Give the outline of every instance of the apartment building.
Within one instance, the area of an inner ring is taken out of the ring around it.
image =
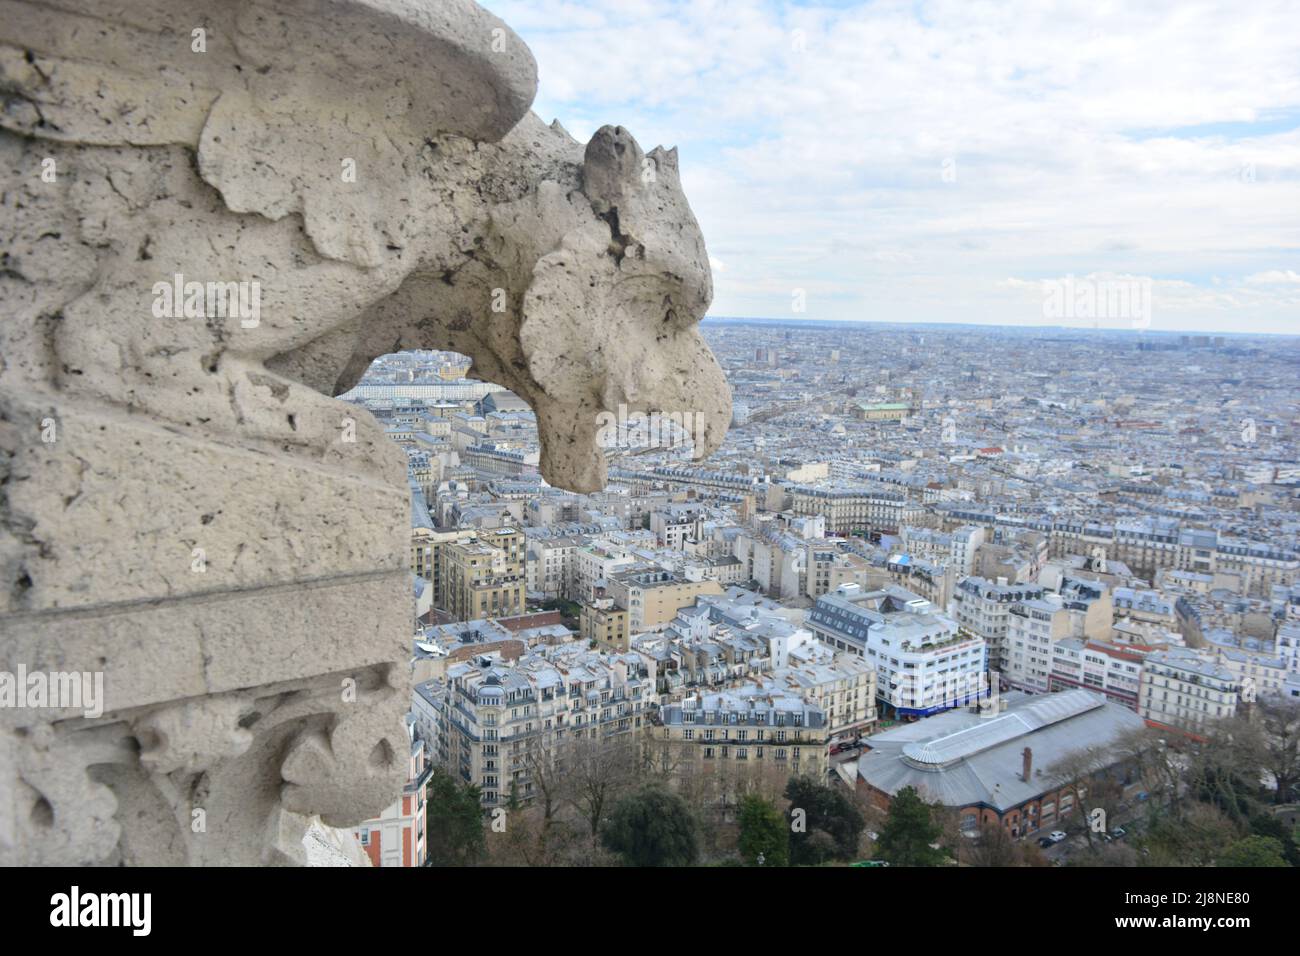
[[[1048,689],[1055,692],[1080,688],[1102,693],[1106,698],[1138,713],[1143,664],[1146,656],[1164,646],[1128,644],[1066,636],[1053,645]]]
[[[1134,621],[1152,623],[1167,627],[1176,625],[1177,619],[1174,599],[1167,597],[1158,591],[1125,587],[1115,587],[1112,592],[1113,615],[1117,618],[1128,618]]]
[[[847,584],[866,585],[869,565],[861,556],[839,551],[833,547],[809,545],[806,552],[807,567],[805,579],[805,596],[814,600]]]
[[[695,769],[721,769],[735,773],[750,768],[760,770],[771,767],[784,775],[806,774],[823,780],[829,766],[828,743],[830,736],[825,714],[820,707],[795,694],[751,684],[731,690],[698,694],[664,706],[659,711],[659,726],[653,734],[659,748],[665,752],[666,764],[685,760]]]
[[[1282,694],[1289,677],[1295,673],[1296,659],[1291,656],[1285,638],[1269,640],[1256,638],[1213,627],[1205,632],[1206,650],[1213,653],[1218,663],[1233,674],[1240,688],[1242,700]]]
[[[807,587],[806,568],[805,564],[808,544],[801,536],[781,529],[775,522],[768,521],[755,532],[737,534],[732,541],[734,555],[745,569],[743,580],[753,580],[764,593],[780,599],[791,600],[802,594]]]
[[[1243,576],[1243,593],[1256,597],[1268,597],[1274,585],[1290,586],[1300,580],[1300,555],[1293,551],[1280,548],[1275,545],[1232,538],[1223,538],[1218,543],[1215,553],[1215,570],[1223,572],[1235,572]]]
[[[1006,619],[1005,651],[997,668],[1010,686],[1023,690],[1041,692],[1049,691],[1055,644],[1071,636],[1070,613],[1059,595],[1046,593],[1039,597],[1016,602],[1009,606]]]
[[[1177,570],[1199,575],[1234,574],[1241,577],[1243,594],[1266,598],[1273,585],[1288,585],[1300,579],[1300,554],[1273,544],[1220,535],[1215,530],[1181,527],[1177,520],[1169,518],[1147,518],[1120,522],[1113,526],[1084,522],[1057,522],[1050,527],[1051,555],[1055,557],[1077,554],[1090,555],[1099,552],[1109,559],[1122,562],[1139,576],[1153,581],[1162,570]]]
[[[527,588],[529,593],[538,594],[548,599],[572,599],[576,588],[578,561],[576,556],[585,543],[585,539],[579,536],[561,536],[545,537],[528,535],[527,540],[527,556],[526,560]]]
[[[724,588],[715,580],[690,581],[675,573],[659,569],[621,571],[610,575],[607,581],[608,594],[621,607],[629,611],[629,626],[632,633],[658,628],[671,622],[681,608],[690,606],[700,595],[721,595]]]
[[[1192,734],[1205,729],[1210,722],[1235,716],[1239,687],[1236,676],[1212,657],[1189,648],[1175,647],[1149,654],[1144,662],[1139,700],[1139,714],[1150,724],[1176,729]]]
[[[692,508],[671,507],[664,509],[657,509],[650,513],[649,530],[654,534],[659,545],[675,550],[683,550],[688,540],[700,541],[704,538],[707,515],[702,511]]]
[[[913,406],[908,403],[898,402],[870,403],[866,402],[858,402],[855,406],[855,416],[862,421],[886,422],[900,422],[911,416],[914,411]]]
[[[608,580],[616,571],[625,570],[638,565],[638,559],[632,555],[628,547],[599,539],[577,549],[576,556],[576,581],[572,600],[586,601],[591,599],[598,582]]]
[[[848,655],[828,655],[828,659],[798,661],[772,671],[767,682],[782,687],[820,708],[825,714],[828,733],[831,737],[852,736],[869,733],[877,718],[876,702],[877,692],[875,669],[862,658]]]
[[[788,488],[791,498],[791,510],[797,515],[819,515],[825,517],[827,533],[843,536],[873,532],[895,534],[904,525],[917,523],[924,513],[920,505],[909,500],[905,494],[866,487],[829,484],[816,486],[794,485]]]
[[[594,642],[604,651],[630,652],[630,618],[627,610],[615,605],[611,598],[597,598],[581,605],[580,620],[580,628],[581,638],[589,643]]]
[[[958,578],[951,567],[913,558],[905,554],[891,556],[884,566],[890,582],[922,597],[938,608],[949,608]],[[877,583],[869,573],[868,585]]]
[[[455,620],[470,620],[483,617],[503,617],[524,612],[526,580],[524,534],[512,528],[478,531],[471,540],[449,542],[443,551],[444,565],[441,570],[443,591],[441,605]]]
[[[574,740],[607,741],[623,735],[633,740],[646,724],[656,676],[645,660],[634,654],[603,654],[574,643],[537,649],[509,664],[492,654],[449,666],[445,679],[415,685],[413,709],[420,732],[430,741],[433,758],[465,782],[480,786],[484,808],[499,807],[513,800],[527,804],[537,797],[540,775],[562,768],[567,745]]]
[[[1036,584],[1010,584],[1005,577],[992,581],[972,575],[956,583],[947,610],[962,628],[983,639],[988,650],[988,665],[990,670],[1002,671],[1006,669],[1009,646],[1010,610],[1017,603],[1041,599],[1045,590]]]
[[[467,445],[461,453],[463,462],[468,466],[483,474],[510,477],[531,477],[537,475],[540,457],[540,451],[536,449],[513,447],[513,443],[508,441],[489,441]]]
[[[808,615],[807,624],[817,638],[833,649],[860,657],[877,671],[877,699],[891,714],[903,717],[921,717],[977,700],[988,693],[985,641],[960,627],[955,620],[936,611],[933,605],[916,595],[895,586],[866,591],[850,586],[820,598]]]
[[[985,528],[965,524],[949,532],[908,525],[899,529],[900,549],[911,558],[952,567],[958,576],[968,576],[973,573],[977,553],[986,540]]]
[[[1134,521],[1121,521],[1116,523],[1114,530],[1114,539],[1107,553],[1107,558],[1120,561],[1129,566],[1136,574],[1149,580],[1153,578],[1159,568],[1179,566],[1180,545],[1179,541],[1180,525],[1175,519],[1147,518]]]

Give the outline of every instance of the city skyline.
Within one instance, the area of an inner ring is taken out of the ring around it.
[[[489,1],[487,7],[513,25],[534,52],[541,76],[534,111],[585,141],[602,123],[619,121],[645,148],[678,146],[683,181],[709,247],[715,287],[713,315],[1044,325],[1044,279],[1149,280],[1151,311],[1140,319],[1149,330],[1289,332],[1300,318],[1300,230],[1287,209],[1300,208],[1300,49],[1280,3],[1235,10],[1156,4],[1122,12],[1071,4],[1011,4],[996,9],[947,4],[624,3],[609,11],[592,2]],[[572,50],[609,49],[624,66],[612,83],[600,57],[572,56]],[[1102,316],[1100,327],[1127,327]]]
[[[990,330],[1089,333],[1097,332],[1125,335],[1175,336],[1180,335],[1239,337],[1267,336],[1282,338],[1300,338],[1300,331],[1257,331],[1234,329],[1144,329],[1103,327],[1088,325],[1065,325],[1052,323],[1011,325],[993,322],[925,321],[912,321],[856,319],[836,319],[760,316],[742,316],[720,315],[709,312],[701,322],[707,325],[723,323],[740,324],[744,323],[817,327],[826,326],[895,328]]]

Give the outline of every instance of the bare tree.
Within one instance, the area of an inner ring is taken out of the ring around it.
[[[969,838],[962,838],[970,845],[963,847],[963,860],[973,866],[982,867],[1007,867],[1021,865],[1021,857],[1020,846],[1010,834],[1005,826],[997,822],[986,822],[980,828],[978,837],[973,840]]]
[[[1177,814],[1181,809],[1185,757],[1169,744],[1168,731],[1145,726],[1122,734],[1112,745],[1117,757],[1134,771],[1138,780],[1146,791],[1168,801],[1171,811]]]
[[[1056,788],[1072,796],[1075,809],[1080,811],[1089,845],[1093,844],[1093,830],[1090,824],[1091,812],[1099,808],[1105,813],[1104,820],[1108,820],[1111,810],[1096,801],[1103,798],[1109,800],[1114,796],[1105,785],[1105,771],[1116,762],[1116,756],[1108,747],[1088,746],[1070,752],[1048,767],[1046,772]]]
[[[1255,704],[1258,726],[1261,732],[1260,751],[1264,769],[1272,776],[1275,784],[1274,802],[1280,804],[1288,802],[1300,781],[1300,701],[1280,696],[1261,697]]]
[[[575,737],[566,748],[565,765],[571,801],[587,824],[593,846],[598,842],[601,823],[616,798],[636,782],[641,761],[639,742],[630,733],[606,737]]]
[[[535,855],[543,859],[547,858],[557,817],[567,798],[566,758],[568,747],[562,731],[556,730],[534,741],[527,751],[525,760],[533,787],[533,803],[537,819]]]
[[[1210,723],[1202,732],[1201,739],[1189,748],[1186,772],[1188,784],[1194,796],[1218,807],[1234,820],[1243,820],[1251,814],[1251,803],[1261,786],[1262,769],[1265,762],[1263,735],[1259,726],[1242,716]]]

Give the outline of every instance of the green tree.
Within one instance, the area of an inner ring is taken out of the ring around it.
[[[1150,855],[1144,857],[1145,865],[1158,866],[1208,866],[1230,845],[1243,835],[1225,813],[1212,804],[1192,801],[1185,804],[1179,812],[1167,812],[1153,806],[1148,816],[1142,841]]]
[[[816,865],[831,858],[848,860],[857,855],[860,836],[865,824],[862,815],[842,791],[823,785],[811,777],[795,776],[788,781],[784,794],[790,805],[787,817],[789,821],[789,859],[795,865]]]
[[[739,818],[740,834],[738,843],[739,851],[747,863],[755,864],[761,854],[764,866],[787,866],[789,858],[789,827],[784,817],[773,803],[757,794],[749,794],[741,800]]]
[[[943,852],[931,846],[940,839],[941,829],[932,818],[931,808],[912,787],[905,787],[893,797],[885,824],[877,841],[877,849],[881,858],[895,866],[937,866],[945,860]]]
[[[486,846],[480,790],[477,786],[461,783],[442,767],[435,767],[426,788],[426,836],[429,866],[465,865],[475,863],[484,855]]]
[[[622,799],[615,805],[601,834],[605,847],[618,855],[627,863],[634,866],[685,866],[695,862],[698,852],[696,823],[686,804],[680,797],[658,785],[648,785]]]
[[[1216,865],[1220,867],[1286,867],[1287,864],[1283,857],[1283,848],[1280,842],[1271,837],[1249,836],[1232,844],[1223,851],[1216,860]]]
[[[1283,858],[1288,866],[1300,867],[1300,849],[1295,840],[1295,835],[1277,818],[1266,812],[1251,817],[1250,824],[1251,835],[1267,837],[1277,840],[1281,846]]]

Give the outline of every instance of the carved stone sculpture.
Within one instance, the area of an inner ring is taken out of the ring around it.
[[[537,411],[545,479],[576,491],[603,485],[606,459],[596,437],[601,411],[691,412],[699,456],[719,445],[731,415],[727,386],[696,327],[712,296],[705,244],[680,188],[675,150],[644,153],[623,128],[603,127],[585,147],[530,113],[537,67],[522,41],[472,0],[72,0],[56,5],[0,0],[0,202],[0,673],[103,675],[99,711],[0,698],[0,863],[301,863],[301,833],[315,818],[346,827],[392,803],[405,777],[411,602],[406,562],[409,512],[403,457],[370,416],[337,401],[378,355],[409,348],[450,348],[473,357],[473,375],[511,388]]]

